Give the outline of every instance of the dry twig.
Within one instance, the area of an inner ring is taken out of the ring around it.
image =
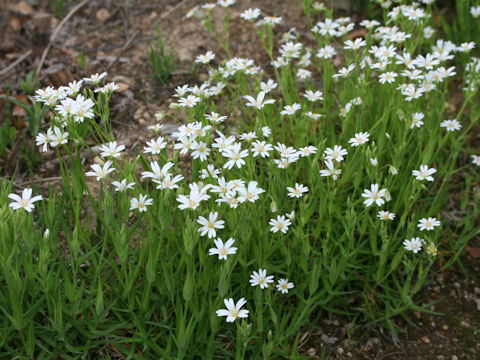
[[[1,78],[5,75],[22,61],[28,57],[32,52],[32,50],[29,50],[21,56],[8,66],[2,70],[0,72],[0,78]]]
[[[90,1],[88,0],[84,0],[71,9],[69,13],[66,15],[58,25],[54,31],[47,46],[43,52],[39,63],[36,69],[36,72],[37,76],[38,76],[42,68],[45,61],[47,55],[49,51],[52,46],[54,41],[62,28],[73,15],[82,7]]]

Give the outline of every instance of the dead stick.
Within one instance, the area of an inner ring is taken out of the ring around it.
[[[6,74],[22,61],[29,56],[32,52],[32,50],[29,50],[8,66],[2,70],[0,72],[0,78],[4,76]]]
[[[39,63],[36,69],[36,75],[38,76],[42,68],[45,61],[47,55],[49,51],[52,46],[55,39],[62,28],[71,17],[82,7],[90,1],[88,0],[84,0],[73,8],[70,11],[63,19],[56,28],[53,33],[47,46],[43,52]]]
[[[28,185],[32,184],[36,184],[51,181],[55,181],[62,180],[62,177],[47,177],[49,178],[44,178],[18,184],[15,184],[14,182],[14,186],[21,189]]]

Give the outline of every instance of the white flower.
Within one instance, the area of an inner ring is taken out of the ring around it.
[[[292,115],[296,113],[297,111],[301,109],[301,105],[297,103],[293,103],[295,104],[284,106],[284,110],[280,111],[281,115]]]
[[[97,73],[92,75],[91,76],[87,78],[83,78],[84,81],[89,84],[96,85],[106,76],[108,75],[106,74],[108,73],[104,72],[100,74]]]
[[[258,182],[254,181],[250,181],[247,187],[243,186],[238,187],[237,191],[239,196],[238,195],[238,200],[239,202],[243,202],[248,201],[253,203],[254,202],[259,199],[258,195],[265,192],[265,190],[261,188],[257,187]]]
[[[267,276],[266,273],[266,269],[259,269],[258,274],[255,270],[253,273],[250,277],[251,278],[249,281],[251,285],[251,286],[255,286],[259,285],[261,289],[263,289],[268,288],[268,284],[274,282],[274,276]]]
[[[205,142],[194,142],[191,147],[192,151],[193,149],[191,156],[192,154],[193,160],[199,158],[201,162],[202,161],[206,161],[208,156],[210,152],[210,150]]]
[[[434,230],[435,227],[440,226],[441,222],[435,218],[433,217],[429,217],[427,218],[423,218],[419,220],[419,224],[417,226],[421,231],[425,230],[429,230],[428,231]]]
[[[258,109],[262,108],[266,105],[275,103],[275,100],[271,99],[263,101],[266,93],[262,91],[258,94],[256,99],[251,96],[247,95],[243,96],[247,101],[248,99],[248,103],[246,103],[246,106],[250,107],[254,107]]]
[[[206,187],[200,188],[197,183],[193,183],[189,185],[191,190],[189,195],[180,195],[175,199],[182,204],[178,206],[180,210],[190,209],[195,210],[199,206],[201,201],[207,200],[211,197],[206,192],[210,186],[204,186]]]
[[[288,196],[294,198],[299,198],[303,197],[304,193],[307,193],[309,188],[301,184],[296,183],[295,186],[295,188],[289,187],[287,187],[288,193],[289,191]]]
[[[382,85],[383,84],[386,82],[391,83],[395,82],[396,75],[397,77],[398,75],[394,72],[388,72],[381,74],[379,77],[379,81]]]
[[[261,82],[260,85],[261,90],[265,93],[268,93],[277,88],[278,84],[271,79],[270,79],[265,83],[266,82]]]
[[[462,126],[457,120],[444,120],[440,125],[440,127],[445,127],[447,131],[451,131],[460,130]]]
[[[315,146],[310,146],[312,145],[300,148],[299,149],[298,154],[302,157],[307,157],[311,155],[316,153],[317,149]]]
[[[108,143],[101,146],[100,149],[102,152],[100,155],[104,157],[112,157],[116,158],[119,157],[121,152],[125,149],[125,145],[121,145],[117,146],[117,142],[113,141]]]
[[[468,52],[474,48],[475,47],[475,43],[472,41],[473,42],[463,43],[457,48],[457,51],[464,52]]]
[[[218,178],[219,174],[220,174],[220,170],[214,168],[216,167],[212,164],[208,164],[207,167],[207,169],[203,169],[200,171],[202,180],[203,179],[205,179],[209,177],[216,178],[214,179]]]
[[[205,54],[197,56],[195,60],[196,63],[208,64],[209,62],[215,58],[215,54],[211,51],[210,50],[205,53]]]
[[[419,128],[425,123],[421,120],[424,118],[424,114],[422,113],[414,113],[412,117],[410,129],[415,127]]]
[[[146,212],[147,210],[146,206],[152,205],[153,201],[153,199],[148,198],[148,195],[144,195],[140,194],[138,199],[136,198],[132,198],[131,201],[131,205],[130,210],[138,209],[140,213],[141,212]]]
[[[228,299],[224,299],[224,304],[227,309],[221,309],[216,311],[217,316],[226,316],[226,322],[234,322],[238,318],[248,318],[249,311],[245,309],[241,309],[246,302],[244,298],[239,299],[239,300],[235,305],[233,298]]]
[[[32,199],[32,188],[25,188],[22,192],[22,196],[12,193],[7,196],[13,201],[9,205],[13,210],[17,210],[23,208],[26,212],[31,212],[35,207],[33,203],[44,199],[41,195],[34,196]]]
[[[133,187],[135,184],[134,182],[130,183],[127,183],[127,179],[122,179],[121,182],[115,181],[112,182],[112,185],[115,186],[115,191],[119,192],[124,191],[127,189],[133,189]]]
[[[43,145],[42,151],[45,152],[48,150],[48,144],[52,141],[53,133],[51,129],[52,128],[49,128],[46,133],[38,133],[36,137],[36,145],[39,146]]]
[[[349,144],[350,142],[351,146],[358,146],[368,142],[369,138],[369,133],[365,132],[361,133],[357,133],[354,138],[349,139]]]
[[[253,152],[253,156],[256,157],[259,155],[263,158],[268,157],[270,156],[269,152],[273,150],[273,149],[272,145],[267,143],[264,141],[256,141],[252,143],[252,147],[251,151]]]
[[[404,248],[409,251],[413,251],[414,253],[418,253],[422,248],[422,244],[423,240],[418,237],[415,237],[410,240],[406,239],[403,242]]]
[[[336,53],[335,49],[330,45],[328,45],[324,47],[319,49],[316,55],[318,58],[325,59],[329,59],[333,57]]]
[[[370,206],[374,203],[378,206],[384,205],[385,201],[383,198],[386,195],[387,189],[383,189],[379,190],[379,185],[377,184],[372,184],[370,190],[366,189],[365,189],[363,195],[362,193],[362,197],[364,197],[367,199],[363,202],[366,206]]]
[[[224,227],[224,223],[226,223],[222,220],[217,220],[218,214],[218,212],[211,212],[210,211],[208,220],[204,217],[199,215],[199,219],[196,221],[201,225],[203,226],[197,230],[201,233],[201,237],[208,233],[208,238],[212,238],[216,236],[216,229],[223,229]]]
[[[278,214],[277,219],[270,219],[269,224],[271,227],[270,231],[276,234],[279,230],[280,231],[285,234],[288,230],[288,227],[292,224],[290,220],[288,219],[283,215],[279,215]]]
[[[419,170],[412,170],[412,175],[416,177],[417,180],[421,180],[434,181],[434,178],[430,175],[432,175],[438,171],[434,168],[428,168],[428,165],[421,165]]]
[[[294,284],[292,282],[288,282],[288,279],[280,279],[279,278],[278,283],[276,286],[278,290],[282,292],[282,294],[288,293],[289,289],[290,289],[294,288]]]
[[[334,161],[340,162],[344,160],[343,156],[348,154],[347,150],[342,148],[342,146],[338,145],[336,145],[332,148],[334,149],[328,148],[324,151],[325,159],[328,160],[336,160]]]
[[[252,9],[251,8],[246,10],[239,16],[245,20],[249,21],[254,20],[260,16],[260,11],[258,8]]]
[[[345,41],[344,46],[345,44],[344,49],[348,49],[355,50],[359,49],[367,44],[365,40],[361,38],[356,38],[354,41],[350,40]]]
[[[151,130],[156,133],[160,131],[163,127],[163,125],[158,123],[155,124],[150,126],[148,126],[149,131],[150,130]]]
[[[325,177],[332,176],[332,179],[335,181],[341,173],[341,170],[339,169],[335,169],[333,162],[331,160],[327,160],[324,162],[327,167],[327,169],[324,169],[320,170],[320,176]]]
[[[209,251],[209,255],[218,255],[218,259],[221,260],[227,260],[227,256],[232,254],[236,254],[237,248],[232,246],[236,239],[230,238],[224,243],[223,243],[222,239],[219,238],[214,240],[214,241],[216,248],[210,248]]]
[[[60,127],[55,126],[53,130],[55,132],[50,134],[50,143],[52,147],[55,147],[60,144],[66,144],[68,141],[68,137],[69,133],[68,132],[64,132],[63,129],[59,128]]]
[[[106,84],[102,87],[98,88],[93,91],[96,93],[100,93],[107,94],[117,90],[121,88],[113,82],[111,82]]]
[[[480,155],[471,155],[472,161],[472,163],[478,166],[480,166]]]
[[[315,92],[311,90],[306,90],[304,97],[309,101],[314,102],[319,100],[323,100],[323,93],[320,91],[315,91]]]
[[[236,143],[231,145],[223,151],[222,155],[230,160],[228,161],[224,164],[224,168],[229,169],[230,169],[235,165],[239,168],[240,168],[245,164],[245,160],[242,159],[247,156],[248,156],[248,150],[241,150],[241,145],[240,143]]]
[[[152,178],[154,182],[155,181],[159,181],[162,180],[165,176],[170,175],[169,170],[170,168],[174,166],[174,162],[168,162],[161,168],[157,161],[151,161],[150,164],[152,171],[145,171],[141,173],[142,179],[147,178]]]
[[[470,9],[471,15],[475,18],[476,18],[480,17],[480,6],[476,6],[475,8],[473,5]]]
[[[194,95],[189,95],[185,98],[180,98],[179,101],[178,105],[182,107],[188,107],[193,108],[200,100],[201,102],[201,98]]]
[[[163,137],[159,137],[156,140],[154,139],[150,140],[152,141],[147,141],[146,145],[147,145],[144,149],[144,153],[159,154],[161,150],[165,148],[167,144]]]
[[[354,69],[355,68],[355,64],[353,63],[347,67],[344,67],[339,70],[337,74],[335,74],[332,76],[333,78],[340,77],[345,77],[349,75]]]
[[[206,119],[208,119],[208,120],[218,124],[224,121],[229,117],[225,116],[220,116],[218,113],[212,112],[209,114],[205,114]]]
[[[90,171],[85,174],[87,176],[96,176],[96,180],[99,181],[105,177],[105,176],[114,171],[115,171],[115,168],[110,168],[110,167],[113,163],[113,162],[109,160],[103,164],[103,166],[98,165],[100,164],[95,164],[91,165],[91,167],[93,171]]]
[[[396,215],[387,211],[378,211],[380,212],[376,215],[381,219],[379,220],[394,220],[394,219]]]
[[[184,178],[182,174],[177,175],[172,178],[172,174],[166,174],[164,178],[160,181],[154,179],[153,182],[160,184],[155,188],[160,189],[175,189],[179,187],[177,183],[183,179]]]

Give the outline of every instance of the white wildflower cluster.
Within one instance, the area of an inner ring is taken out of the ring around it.
[[[345,199],[336,209],[343,219],[346,212],[358,211],[355,216],[346,216],[346,227],[359,229],[367,223],[387,232],[398,216],[403,221],[413,221],[411,207],[402,214],[405,198],[414,199],[426,189],[425,184],[438,185],[433,176],[440,177],[447,172],[434,156],[437,147],[429,147],[422,158],[396,159],[398,153],[413,144],[423,149],[423,141],[427,136],[451,138],[464,131],[460,116],[443,115],[431,104],[448,86],[448,81],[457,71],[452,61],[458,53],[467,56],[476,43],[453,44],[449,41],[433,40],[434,29],[426,27],[429,16],[428,6],[432,1],[425,0],[409,5],[392,6],[381,0],[388,13],[385,26],[374,20],[364,20],[356,24],[348,17],[324,19],[315,23],[310,31],[321,46],[312,50],[302,43],[300,34],[293,28],[285,33],[268,69],[257,66],[253,59],[234,57],[224,60],[210,50],[198,55],[194,61],[200,69],[208,69],[209,79],[196,85],[185,84],[175,88],[170,108],[183,113],[185,120],[169,138],[163,132],[166,113],[157,113],[148,138],[141,146],[142,152],[132,165],[123,155],[127,147],[111,137],[98,144],[95,161],[85,175],[100,182],[117,197],[130,202],[129,217],[163,216],[157,210],[166,208],[181,219],[188,219],[195,227],[192,233],[203,241],[200,253],[214,256],[205,256],[212,266],[230,265],[247,252],[246,240],[240,236],[244,221],[255,221],[255,231],[286,248],[298,238],[305,237],[310,251],[316,239],[311,241],[306,221],[315,221],[325,214],[335,216],[331,199]],[[114,83],[99,86],[107,74],[101,73],[57,89],[50,87],[36,92],[35,99],[49,106],[57,114],[47,132],[36,135],[36,143],[43,151],[71,143],[83,147],[86,139],[72,139],[72,126],[97,125],[99,111],[97,101],[108,101],[109,95],[118,88]],[[392,239],[396,250],[405,249],[416,254],[425,248],[430,255],[436,255],[435,230],[441,223],[434,217],[425,217],[407,229],[418,228],[427,240],[419,237]],[[263,15],[258,8],[250,8],[241,12],[239,21],[252,23],[260,34],[265,34],[282,21],[279,17]],[[215,311],[229,322],[249,316],[244,296],[236,302],[231,298],[224,299],[225,308]],[[41,196],[31,197],[32,189],[24,189],[22,196],[11,194],[11,208],[31,212]],[[480,60],[471,57],[467,66],[466,93],[478,91]],[[249,285],[265,290],[274,282],[274,277],[261,268],[250,275]],[[235,0],[219,0],[193,8],[185,17],[190,18],[200,11],[208,13],[216,8],[226,12]],[[385,104],[385,114],[378,112],[377,97],[386,94],[402,106]],[[280,278],[275,286],[284,295],[295,285],[286,278]],[[267,249],[255,254],[256,267],[269,262]],[[321,68],[325,70],[324,89],[312,79]],[[429,47],[424,50],[411,48],[413,34]],[[317,225],[322,238],[330,235],[331,229]],[[84,84],[95,87],[94,92],[80,92]],[[346,60],[340,66],[333,66],[333,57]],[[353,36],[352,31],[360,27],[364,37]],[[480,155],[470,155],[474,164],[480,165]],[[289,94],[291,84],[298,85],[299,90]],[[413,195],[403,193],[403,188],[413,189]],[[281,81],[283,73],[288,73],[288,81]],[[406,182],[399,185],[397,181],[402,175]],[[471,13],[475,18],[479,9],[472,8]],[[371,87],[375,89],[375,95],[367,94]],[[223,104],[215,98],[226,98]],[[329,99],[338,95],[338,102]],[[348,236],[357,236],[357,229]],[[370,124],[364,118],[374,118]],[[231,111],[237,105],[240,111]]]

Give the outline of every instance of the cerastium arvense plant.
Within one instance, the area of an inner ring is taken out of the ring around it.
[[[35,138],[42,151],[55,151],[60,162],[61,188],[26,190],[20,195],[3,182],[0,233],[1,324],[0,347],[4,356],[47,358],[109,358],[109,352],[136,359],[229,358],[303,358],[298,343],[303,330],[336,313],[361,326],[367,322],[396,330],[395,317],[409,318],[407,310],[432,311],[415,297],[432,273],[452,265],[472,237],[478,234],[478,194],[472,188],[473,174],[478,173],[480,158],[464,145],[470,130],[479,122],[480,106],[478,101],[479,61],[468,54],[475,44],[456,44],[432,36],[431,6],[415,5],[391,7],[384,12],[388,26],[371,19],[355,24],[348,18],[336,18],[318,3],[306,2],[303,8],[311,20],[316,46],[303,44],[304,35],[292,29],[277,44],[273,30],[283,19],[262,14],[259,9],[246,9],[239,19],[256,32],[272,63],[259,66],[250,59],[231,57],[222,60],[212,52],[198,56],[196,62],[210,72],[209,82],[177,87],[171,114],[159,113],[142,152],[129,157],[125,146],[116,142],[109,120],[109,99],[116,86],[113,82],[101,87],[105,72],[62,87],[38,90],[35,98],[54,110],[50,129]],[[453,77],[463,81],[464,104],[454,113],[445,106],[450,100],[449,82]],[[162,135],[162,123],[182,112],[187,116],[172,138]],[[231,0],[220,0],[218,4],[192,9],[187,18],[199,12],[224,11],[226,27]],[[463,217],[453,222],[446,209],[452,189],[461,190],[457,201]],[[234,56],[227,37],[220,37],[224,51]],[[353,28],[365,29],[366,37],[350,38]],[[466,68],[455,67],[457,57],[468,59]],[[343,62],[339,68],[333,65],[334,56]],[[215,57],[219,67],[209,65]]]

